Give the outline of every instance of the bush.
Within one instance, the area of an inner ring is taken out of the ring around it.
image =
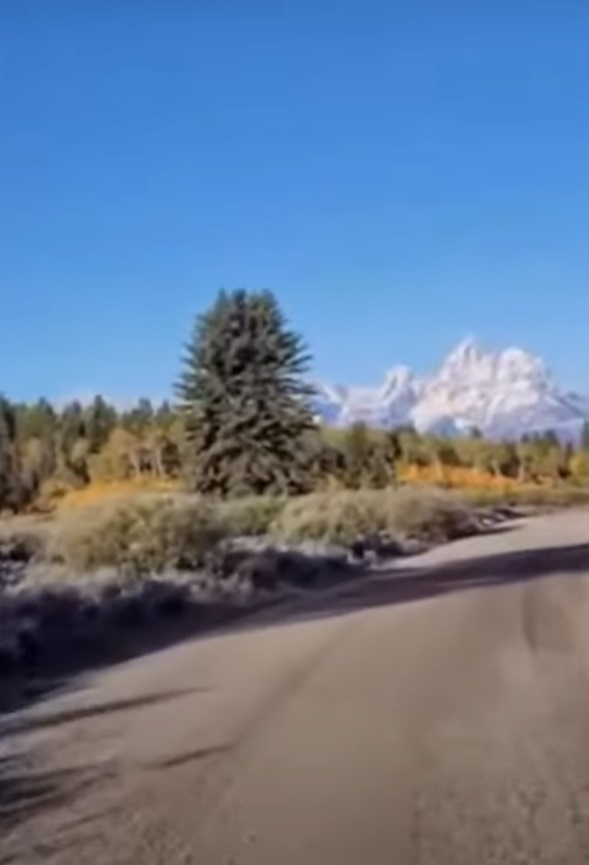
[[[279,517],[287,501],[285,498],[267,496],[251,497],[220,502],[217,506],[220,517],[230,535],[235,536],[259,536],[268,534],[274,521]]]
[[[386,529],[386,524],[381,504],[383,493],[374,491],[340,491],[334,492],[316,493],[290,500],[286,505],[273,526],[273,531],[276,536],[287,541],[317,540],[337,544],[350,544],[360,536]]]
[[[168,568],[193,569],[199,567],[224,536],[226,532],[218,515],[211,505],[198,498],[155,497],[127,498],[102,503],[61,517],[49,545],[49,556],[78,572],[93,570],[105,566],[114,566],[122,570],[134,572],[161,572]]]
[[[439,489],[431,488],[420,489],[413,487],[404,487],[389,495],[387,504],[388,514],[388,527],[396,534],[425,541],[440,542],[466,536],[476,531],[476,522],[470,509],[453,494]]]
[[[468,508],[452,495],[440,490],[420,488],[405,488],[397,490],[367,491],[344,491],[333,493],[317,493],[291,500],[287,503],[273,526],[274,534],[287,541],[319,540],[329,543],[348,545],[363,537],[383,533],[393,537],[399,536],[431,541],[441,541],[472,533],[475,529],[475,522]]]
[[[0,521],[0,561],[26,562],[42,558],[45,550],[47,534],[49,530],[47,523],[35,518],[27,517],[16,517],[6,520]]]

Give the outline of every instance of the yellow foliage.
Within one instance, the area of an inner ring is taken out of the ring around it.
[[[488,491],[498,494],[518,493],[527,490],[556,486],[554,480],[547,478],[538,483],[524,483],[512,478],[507,478],[479,468],[444,465],[440,463],[425,465],[411,464],[399,465],[398,480],[405,484],[443,487],[456,490]],[[93,481],[85,487],[77,489],[67,488],[61,484],[46,485],[39,501],[47,511],[65,508],[77,508],[96,503],[110,497],[138,493],[176,492],[182,489],[181,480],[143,475],[125,480]],[[336,492],[342,490],[342,483],[332,476],[327,476],[319,487],[322,492]],[[585,464],[580,460],[571,467],[575,475],[580,475],[587,469]]]
[[[55,503],[55,507],[61,508],[76,508],[94,504],[112,496],[118,496],[136,493],[176,492],[181,489],[181,481],[174,479],[165,479],[149,477],[140,477],[121,481],[94,482],[81,489],[71,489],[61,496]]]
[[[35,500],[29,508],[31,512],[38,513],[51,513],[63,497],[67,495],[73,488],[55,478],[50,478],[43,482]]]
[[[410,464],[401,468],[399,472],[399,480],[406,483],[427,484],[441,485],[446,487],[460,489],[468,488],[500,490],[505,492],[520,488],[522,484],[515,479],[504,477],[485,470],[471,467],[451,466],[436,464],[422,466],[415,464]]]
[[[589,479],[589,454],[583,451],[579,451],[572,456],[569,462],[569,468],[575,481],[583,482]]]

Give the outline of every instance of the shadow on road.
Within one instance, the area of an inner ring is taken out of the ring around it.
[[[156,630],[131,630],[96,657],[75,653],[68,666],[58,672],[40,667],[32,677],[0,682],[0,714],[11,713],[63,691],[84,686],[83,672],[115,664],[171,646],[185,640],[265,627],[306,619],[339,615],[372,607],[407,603],[469,589],[498,586],[546,576],[560,572],[571,574],[589,570],[589,543],[511,552],[471,558],[425,568],[411,565],[411,558],[399,560],[396,566],[379,572],[357,572],[325,590],[308,589],[290,600],[274,600],[271,596],[254,610],[232,608],[222,616],[218,608],[209,620],[203,619],[202,611],[188,609],[168,620]]]
[[[147,768],[158,770],[172,769],[180,766],[184,766],[206,758],[228,753],[231,749],[231,745],[218,745],[197,749],[147,764]]]
[[[100,704],[92,704],[71,709],[23,718],[16,715],[14,720],[8,720],[0,725],[0,732],[3,738],[12,734],[30,732],[108,715],[124,713],[165,702],[193,694],[199,691],[207,691],[207,688],[193,688],[189,689],[169,691],[150,694],[143,694],[128,698]]]
[[[42,771],[32,771],[23,766],[21,760],[17,757],[0,758],[0,835],[44,810],[67,805],[93,786],[107,777],[110,771],[108,766],[98,767],[94,766]]]
[[[524,550],[466,559],[424,568],[396,568],[346,586],[337,591],[304,599],[269,611],[256,620],[241,622],[241,628],[268,626],[285,622],[344,614],[373,607],[414,602],[469,589],[494,588],[561,573],[566,576],[589,571],[589,543],[575,545]]]
[[[589,569],[589,543],[503,553],[461,560],[428,568],[400,567],[356,579],[325,592],[308,591],[297,598],[238,621],[216,632],[219,637],[232,632],[254,630],[313,619],[329,618],[371,608],[410,603],[474,589],[491,591],[502,586],[560,574],[567,580]],[[0,759],[0,832],[28,819],[40,810],[63,806],[114,770],[108,764],[73,768],[58,772],[40,772],[28,768],[23,753]],[[171,691],[126,698],[108,703],[50,712],[22,713],[18,711],[4,718],[0,726],[0,735],[4,738],[111,713],[129,712],[172,699],[180,699],[191,691]],[[21,696],[20,708],[28,702],[39,702],[59,688],[68,690],[84,686],[84,677],[72,674],[61,679],[37,680],[29,685],[28,696]],[[230,746],[218,746],[169,757],[146,768],[157,770],[171,769],[221,753]]]
[[[91,787],[109,777],[117,778],[117,765],[108,761],[56,770],[30,768],[35,762],[35,750],[31,753],[17,752],[0,759],[0,834],[29,819],[39,812],[67,806]],[[18,736],[75,722],[138,710],[184,697],[207,688],[195,688],[139,695],[125,699],[58,711],[29,715],[18,713],[0,725],[0,735],[4,741],[13,736]],[[174,756],[147,764],[145,768],[156,770],[164,770],[203,759],[229,750],[229,746],[220,745]],[[5,861],[0,858],[0,865]]]

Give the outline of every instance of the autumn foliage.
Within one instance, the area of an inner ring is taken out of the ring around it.
[[[222,498],[269,494],[283,496],[325,490],[385,489],[400,484],[422,484],[484,492],[498,496],[516,494],[518,490],[587,489],[589,482],[589,422],[576,445],[561,442],[551,430],[505,442],[487,440],[474,428],[469,435],[453,438],[422,434],[409,427],[379,431],[358,423],[347,429],[331,429],[315,423],[311,408],[312,390],[304,380],[309,361],[302,339],[289,327],[274,297],[268,292],[221,293],[210,309],[197,318],[186,350],[177,390],[178,406],[167,402],[155,406],[146,398],[125,409],[118,407],[99,396],[85,406],[76,400],[58,408],[43,398],[32,404],[14,403],[0,396],[0,509],[14,512],[83,506],[110,496],[137,491],[175,491],[188,485],[193,491]]]

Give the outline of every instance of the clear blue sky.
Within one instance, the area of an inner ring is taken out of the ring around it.
[[[56,398],[97,390],[115,398],[166,394],[178,370],[178,357],[193,315],[208,305],[219,287],[272,288],[310,344],[319,377],[356,383],[376,380],[396,361],[426,370],[461,338],[473,334],[492,346],[514,343],[541,353],[566,385],[587,389],[589,357],[589,6],[585,0],[366,0],[305,0],[301,2],[201,0],[3,0],[1,5],[0,182],[0,389],[16,399],[46,394]]]

